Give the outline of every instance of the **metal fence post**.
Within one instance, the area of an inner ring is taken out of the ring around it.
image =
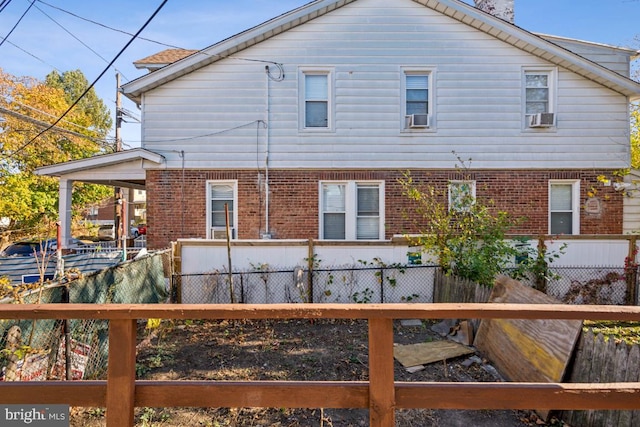
[[[636,258],[637,256],[637,236],[634,235],[629,238],[629,246],[628,255],[625,261],[625,273],[627,285],[627,296],[628,300],[625,302],[629,305],[634,305],[637,303],[638,289],[637,282],[638,274],[638,266]]]
[[[380,286],[380,303],[384,303],[384,268],[380,268],[380,272],[379,270],[380,276],[379,280]]]
[[[308,295],[307,299],[309,303],[313,303],[314,301],[313,279],[314,269],[315,256],[314,251],[314,243],[313,239],[309,239],[308,250],[308,259],[307,257],[308,265]]]

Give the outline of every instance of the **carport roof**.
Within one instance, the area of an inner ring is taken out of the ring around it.
[[[146,168],[151,165],[156,167],[164,162],[164,157],[154,152],[140,148],[108,154],[41,167],[35,170],[36,175],[56,177],[76,181],[131,188],[144,189],[146,176]]]

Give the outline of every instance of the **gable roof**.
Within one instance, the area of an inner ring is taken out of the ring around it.
[[[145,68],[152,71],[173,63],[186,57],[198,52],[198,50],[193,50],[177,48],[167,49],[139,60],[133,62],[134,66],[139,69]]]
[[[459,0],[412,0],[416,2],[496,38],[551,63],[569,70],[622,94],[633,100],[640,99],[640,84],[545,39],[504,20],[495,17]],[[121,89],[126,96],[139,103],[141,94],[240,51],[339,8],[359,0],[316,0],[222,41],[165,67],[123,85]]]

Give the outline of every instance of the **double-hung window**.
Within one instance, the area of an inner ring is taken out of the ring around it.
[[[302,69],[300,75],[300,79],[301,85],[300,89],[301,99],[300,106],[301,110],[300,121],[301,130],[313,131],[332,130],[333,124],[332,85],[333,87],[332,71],[324,69]]]
[[[524,97],[524,114],[527,127],[550,127],[555,125],[555,120],[554,116],[555,110],[555,99],[556,73],[554,69],[547,68],[545,69],[525,69],[523,75]]]
[[[227,217],[230,235],[230,238],[236,238],[237,210],[237,183],[234,181],[207,181],[207,237],[211,239],[226,239],[227,235]]]
[[[458,180],[454,181],[449,181],[448,194],[449,210],[460,212],[467,212],[475,202],[476,192],[476,188],[475,181],[471,180]]]
[[[579,181],[573,181],[555,180],[549,182],[549,230],[550,234],[565,234],[570,235],[575,234],[579,234],[579,224],[580,212],[579,207],[580,203],[579,194]]]
[[[403,127],[404,130],[423,130],[432,126],[433,112],[432,92],[433,76],[433,72],[429,70],[425,70],[403,69],[402,95]]]
[[[330,240],[379,240],[384,238],[383,224],[384,201],[384,188],[382,182],[363,182],[349,181],[347,182],[321,182],[320,187],[320,238]]]

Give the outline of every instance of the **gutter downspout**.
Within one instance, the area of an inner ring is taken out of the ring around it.
[[[269,225],[269,167],[270,134],[270,86],[269,65],[265,65],[266,91],[266,120],[265,125],[266,129],[265,154],[265,182],[264,186],[265,190],[265,231],[260,238],[266,239],[270,239],[271,237]]]

